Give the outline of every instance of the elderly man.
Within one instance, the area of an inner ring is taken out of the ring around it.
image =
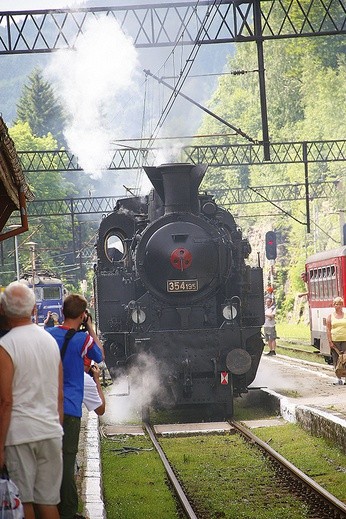
[[[0,388],[0,466],[6,463],[10,476],[18,487],[23,504],[26,519],[35,519],[34,505],[42,519],[60,519],[57,506],[60,500],[59,492],[62,475],[62,424],[63,410],[62,367],[58,345],[51,335],[32,322],[31,317],[35,309],[35,297],[33,291],[24,284],[15,281],[7,287],[1,297],[1,312],[5,315],[10,331],[0,338],[0,363],[1,367]]]

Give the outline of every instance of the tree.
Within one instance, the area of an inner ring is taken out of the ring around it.
[[[25,242],[32,241],[37,242],[36,253],[37,266],[54,271],[58,277],[74,271],[79,267],[71,262],[73,246],[73,231],[71,218],[64,216],[42,217],[30,217],[30,203],[28,203],[29,221],[29,231],[18,236],[18,246],[21,270],[30,270],[29,248]],[[37,199],[49,199],[64,198],[73,191],[71,183],[67,182],[59,171],[48,171],[38,173],[34,172],[26,175],[27,183]],[[37,137],[33,135],[27,122],[18,122],[8,131],[18,150],[45,150],[56,149],[57,145],[51,134],[44,137]],[[9,255],[4,253],[5,262],[2,266],[2,283],[8,282],[13,279],[13,274],[10,269],[13,265],[13,252],[9,251]],[[12,240],[6,240],[4,246],[9,248],[13,246]],[[30,160],[24,158],[24,169],[26,160]],[[3,273],[8,272],[7,278]],[[31,167],[36,165],[32,162]],[[42,163],[38,164],[42,167]]]
[[[51,133],[61,147],[66,145],[63,135],[63,130],[66,119],[62,105],[59,102],[51,85],[48,81],[44,80],[42,72],[39,68],[35,68],[28,78],[28,83],[23,86],[23,93],[17,105],[17,122],[28,122],[33,134],[38,137],[46,136]]]
[[[344,44],[340,36],[335,37],[311,38],[265,42],[266,89],[270,138],[271,142],[340,139],[345,138],[346,126],[343,108],[346,102],[345,88],[346,64],[344,53]],[[301,284],[300,273],[303,269],[306,257],[316,251],[334,248],[340,244],[340,229],[337,212],[344,207],[345,188],[340,184],[338,193],[326,201],[322,199],[310,200],[310,211],[312,233],[307,233],[305,226],[287,215],[290,214],[302,223],[306,221],[305,201],[281,202],[276,205],[286,212],[279,213],[275,207],[262,204],[243,206],[240,212],[247,217],[239,221],[248,235],[254,250],[264,251],[264,232],[274,228],[280,235],[280,246],[277,264],[277,280],[282,290],[282,299],[292,300]],[[252,72],[257,68],[255,44],[241,43],[236,45],[236,52],[229,58],[225,74],[220,80],[219,85],[209,104],[210,109],[255,139],[261,140],[260,114],[258,100],[258,79]],[[292,184],[304,181],[304,168],[301,163],[288,164],[209,169],[203,184],[207,188],[212,190],[223,185],[236,187],[248,185]],[[345,167],[343,162],[309,163],[309,182],[334,181],[343,177]],[[238,136],[226,136],[227,131],[218,121],[205,117],[200,133],[225,134],[212,140],[216,144],[245,142]],[[234,75],[236,70],[248,73]],[[306,0],[302,0],[302,4],[310,5]]]

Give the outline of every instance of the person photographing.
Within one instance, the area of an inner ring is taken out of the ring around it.
[[[82,413],[82,407],[84,391],[84,357],[99,363],[104,360],[104,353],[103,346],[94,330],[90,315],[87,311],[87,301],[83,296],[76,294],[71,294],[65,298],[63,305],[64,320],[62,324],[46,330],[55,338],[59,346],[63,364],[64,386],[64,416],[63,427],[64,431],[63,444],[63,475],[60,493],[60,500],[59,510],[61,519],[75,519],[82,516],[78,515],[78,496],[74,472],[78,446]],[[83,327],[84,331],[79,330]]]

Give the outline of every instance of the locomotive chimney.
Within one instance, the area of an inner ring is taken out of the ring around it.
[[[157,167],[144,167],[149,179],[160,197],[164,205],[165,214],[179,212],[191,212],[195,214],[199,213],[198,193],[198,189],[206,171],[208,165],[199,165],[195,166],[191,164],[182,163],[180,164],[163,164]]]

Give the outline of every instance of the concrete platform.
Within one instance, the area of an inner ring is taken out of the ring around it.
[[[250,420],[241,421],[241,423],[250,429],[258,428],[263,427],[275,427],[279,426],[284,425],[287,423],[283,418],[269,418],[271,419]]]
[[[225,433],[230,432],[232,428],[230,424],[226,422],[207,422],[203,423],[190,423],[172,424],[168,424],[156,425],[153,427],[156,434],[163,436],[174,435],[187,435],[202,434]]]

